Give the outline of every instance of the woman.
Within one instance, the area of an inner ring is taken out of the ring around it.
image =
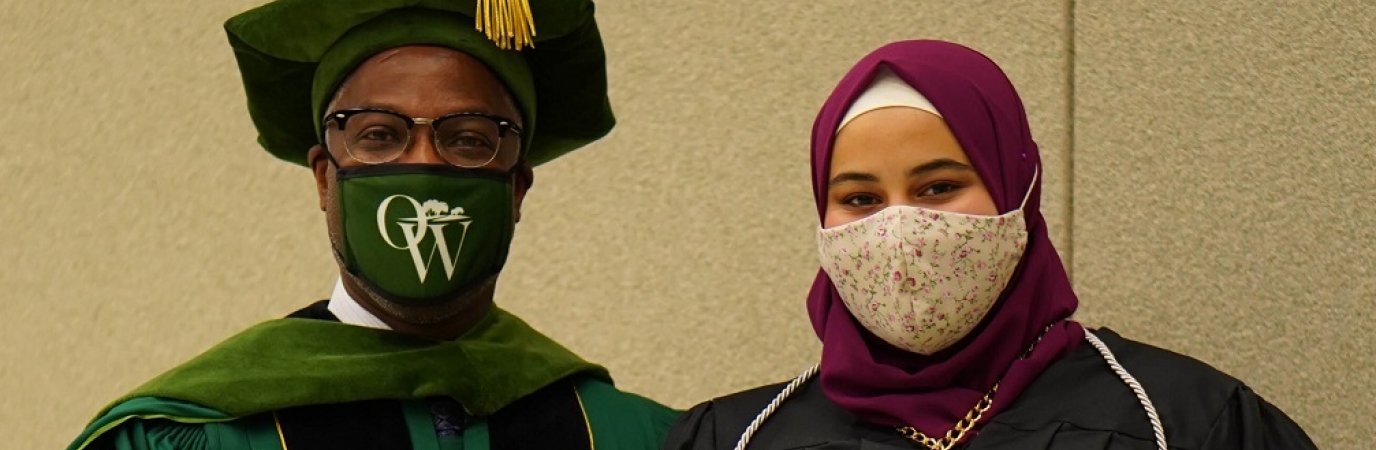
[[[1296,424],[1242,383],[1196,360],[1122,338],[1108,329],[1088,330],[1069,319],[1078,302],[1040,214],[1040,159],[1020,100],[1008,79],[992,61],[969,48],[939,41],[908,41],[886,45],[864,58],[846,75],[820,111],[813,129],[813,184],[820,220],[818,243],[822,266],[807,302],[813,326],[824,344],[820,364],[789,383],[758,388],[697,405],[677,423],[667,439],[666,449],[901,449],[1303,449],[1315,446]]]

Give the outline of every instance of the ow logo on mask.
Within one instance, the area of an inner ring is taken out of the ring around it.
[[[337,249],[346,268],[392,300],[405,304],[424,305],[442,302],[475,283],[479,283],[498,273],[505,261],[514,228],[513,211],[513,189],[508,174],[448,166],[395,164],[338,169],[341,247]]]
[[[419,281],[424,283],[429,273],[430,268],[437,254],[444,269],[446,280],[452,279],[456,261],[463,247],[472,218],[465,215],[463,207],[456,207],[451,210],[447,203],[432,199],[422,203],[409,196],[403,195],[392,195],[383,200],[377,210],[377,223],[379,232],[386,243],[394,249],[408,251],[414,264]],[[392,223],[399,227],[405,242],[397,243],[388,231],[388,217],[389,207],[397,200],[403,200],[415,215],[411,217],[403,217]],[[455,225],[459,234],[457,246],[450,250],[445,228],[451,225]],[[428,236],[432,239],[428,250],[422,255],[422,244]]]

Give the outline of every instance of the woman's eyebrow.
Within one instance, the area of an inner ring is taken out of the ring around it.
[[[909,173],[909,177],[913,177],[925,174],[936,170],[949,169],[965,171],[974,171],[973,166],[950,159],[943,158],[928,162],[913,168]]]
[[[878,178],[872,174],[856,172],[844,172],[837,175],[829,181],[828,186],[835,186],[841,183],[850,182],[878,182]]]
[[[909,177],[913,177],[925,174],[933,171],[942,170],[974,171],[973,167],[967,164],[952,159],[942,158],[925,163],[913,168],[909,173]],[[834,186],[847,182],[879,182],[878,178],[874,175],[868,173],[856,172],[843,172],[830,179],[828,186]]]

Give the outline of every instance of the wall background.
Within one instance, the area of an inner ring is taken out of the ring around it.
[[[964,42],[1000,62],[1023,94],[1046,165],[1045,213],[1082,300],[1080,320],[1202,359],[1246,381],[1303,425],[1323,449],[1363,449],[1376,408],[1373,308],[1376,290],[1376,105],[1376,5],[1359,0],[1308,2],[1073,1],[855,2],[606,0],[598,4],[620,125],[607,140],[538,169],[497,300],[585,356],[610,366],[622,386],[679,407],[744,388],[788,378],[812,363],[818,349],[801,305],[815,271],[806,146],[813,113],[845,70],[867,51],[892,40],[927,37]],[[256,146],[221,21],[261,0],[0,2],[0,206],[0,283],[7,291],[0,308],[0,434],[18,448],[61,448],[105,402],[252,323],[276,317],[329,294],[335,271],[307,170],[274,160]]]

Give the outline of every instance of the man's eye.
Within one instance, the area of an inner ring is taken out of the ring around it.
[[[444,143],[445,146],[453,149],[474,148],[491,148],[492,146],[487,139],[479,135],[467,134],[449,136]]]
[[[355,140],[369,142],[400,142],[398,134],[394,131],[384,127],[373,127],[375,128],[366,129],[359,133]]]

